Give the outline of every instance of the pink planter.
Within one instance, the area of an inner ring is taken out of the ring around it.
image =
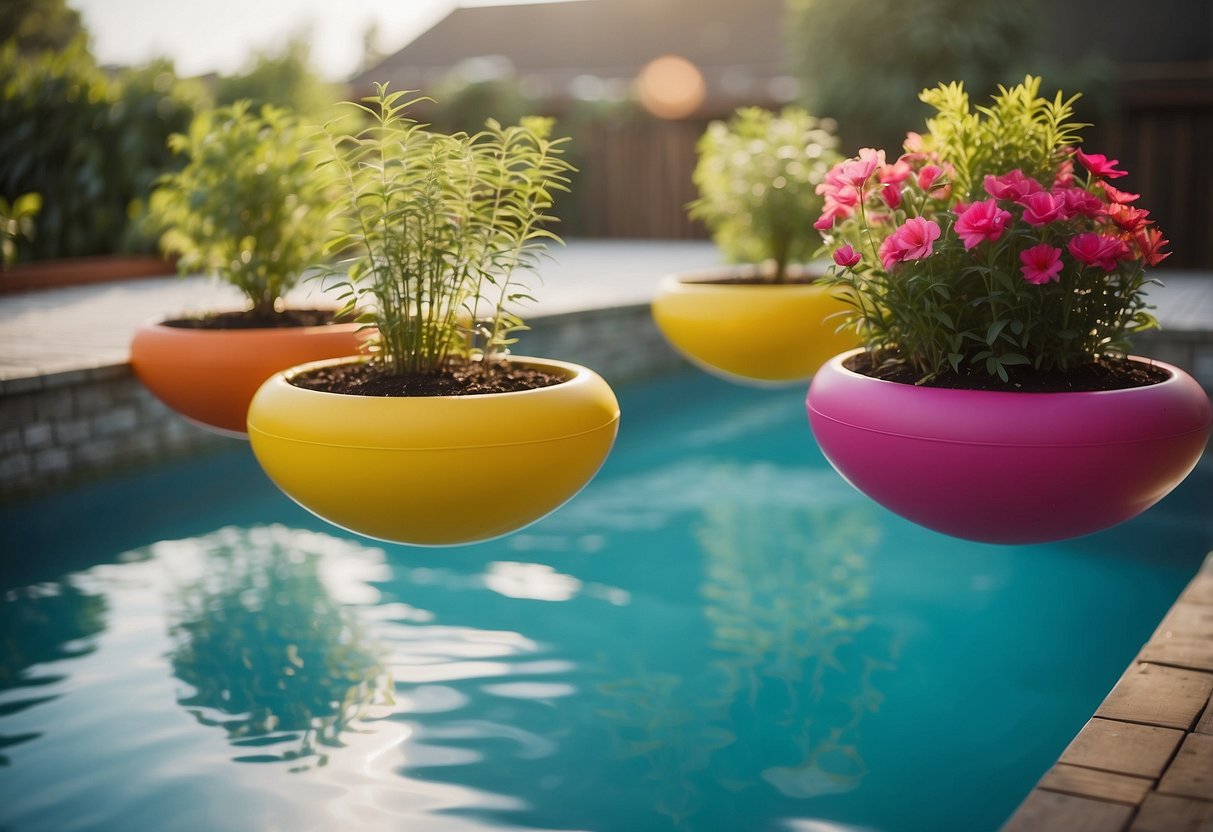
[[[886,508],[925,527],[961,538],[1007,544],[1056,541],[1102,530],[1134,517],[1162,499],[1192,471],[1203,452],[1213,421],[1209,399],[1192,377],[1170,364],[1151,362],[1171,372],[1171,379],[1150,387],[1102,392],[1064,393],[990,392],[928,388],[872,379],[845,369],[841,363],[858,350],[833,357],[814,378],[806,402],[811,428],[826,458],[849,483]]]

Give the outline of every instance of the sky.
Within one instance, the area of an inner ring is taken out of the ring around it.
[[[245,70],[257,50],[277,52],[283,42],[295,32],[311,32],[313,66],[328,80],[344,80],[358,68],[363,52],[363,35],[369,25],[378,20],[382,49],[390,53],[402,47],[458,5],[497,5],[520,0],[68,0],[68,5],[79,11],[92,39],[93,53],[102,64],[133,65],[158,57],[171,57],[179,75],[188,76],[213,72],[230,73]]]

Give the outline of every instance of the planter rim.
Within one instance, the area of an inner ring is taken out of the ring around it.
[[[201,334],[205,336],[221,334],[231,335],[238,333],[254,337],[275,332],[286,332],[299,333],[345,331],[365,326],[353,321],[348,322],[301,326],[273,327],[208,328],[200,327],[179,327],[169,326],[165,323],[170,320],[183,320],[183,318],[158,317],[145,320],[138,328],[172,334],[187,333],[193,335]],[[207,310],[207,314],[241,311],[234,309]]]
[[[322,360],[299,365],[274,375],[263,384],[256,398],[291,398],[299,410],[314,409],[325,416],[306,426],[299,420],[293,420],[289,437],[272,425],[254,424],[251,410],[248,431],[300,443],[380,450],[407,451],[497,447],[536,444],[594,432],[617,422],[621,415],[616,401],[587,427],[584,417],[572,419],[562,431],[560,413],[552,405],[558,406],[562,401],[582,407],[594,398],[596,386],[605,384],[595,372],[578,364],[553,359],[525,356],[508,356],[511,363],[553,371],[566,377],[563,382],[545,387],[499,393],[456,396],[365,396],[312,390],[292,385],[290,378],[314,369],[369,361],[368,355]],[[465,438],[485,431],[476,429],[508,402],[537,409],[532,429],[506,441],[467,442]],[[412,411],[433,441],[416,443],[417,427],[407,414]],[[381,431],[358,431],[358,424],[373,421]]]
[[[761,264],[746,263],[720,266],[669,273],[661,278],[659,285],[661,291],[727,291],[750,290],[809,290],[820,291],[823,287],[815,280],[810,283],[721,283],[715,282],[735,277],[748,277],[766,274],[766,268]],[[790,264],[787,270],[789,274],[800,276],[811,273],[815,278],[825,275],[825,264]]]
[[[1128,358],[1169,371],[1170,378],[1150,386],[1101,391],[1061,392],[1021,392],[922,387],[861,375],[842,366],[845,360],[866,350],[862,347],[839,354],[828,361],[811,385],[806,403],[813,416],[864,431],[956,445],[1010,445],[1022,447],[1093,447],[1182,436],[1208,431],[1213,418],[1208,397],[1191,376],[1169,363],[1131,354]],[[1075,420],[1075,413],[1089,412],[1089,418]]]

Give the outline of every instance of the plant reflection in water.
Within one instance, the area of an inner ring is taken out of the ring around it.
[[[730,464],[699,471],[694,492],[720,495],[703,503],[692,531],[704,559],[704,580],[700,589],[711,659],[694,679],[641,666],[631,675],[599,686],[611,704],[598,712],[610,726],[616,756],[644,758],[651,769],[646,781],[658,784],[653,806],[681,827],[704,807],[703,790],[740,792],[765,785],[796,801],[855,789],[867,771],[855,738],[864,714],[877,711],[883,698],[872,679],[877,672],[894,670],[895,647],[891,639],[876,641],[887,648],[875,656],[859,651],[855,641],[872,625],[867,610],[870,580],[867,557],[878,538],[867,506],[806,507],[788,499],[803,489],[794,470],[765,465]]]
[[[6,700],[0,708],[0,718],[54,699],[59,694],[39,692],[44,688],[52,687],[65,677],[56,673],[34,672],[34,668],[44,664],[86,655],[96,649],[91,639],[104,630],[107,607],[104,598],[84,591],[65,580],[9,589],[0,596],[0,693],[21,688],[31,688],[38,692],[24,698]],[[3,750],[37,738],[40,733],[22,733],[14,735],[0,733],[0,767],[10,764]]]
[[[374,703],[391,701],[392,682],[382,662],[382,652],[347,606],[333,598],[322,575],[321,561],[334,544],[351,546],[328,536],[276,527],[226,529],[192,543],[202,543],[201,574],[179,585],[169,603],[170,634],[175,644],[169,656],[174,674],[191,687],[177,699],[202,724],[223,727],[234,746],[259,750],[298,741],[298,745],[276,753],[261,752],[235,758],[243,763],[314,758],[308,762],[323,766],[328,760],[322,748],[340,746],[340,735]]]

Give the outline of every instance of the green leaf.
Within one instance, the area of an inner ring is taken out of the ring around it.
[[[986,344],[993,345],[998,336],[1009,322],[1007,319],[1001,319],[993,322],[989,325],[984,338]]]

